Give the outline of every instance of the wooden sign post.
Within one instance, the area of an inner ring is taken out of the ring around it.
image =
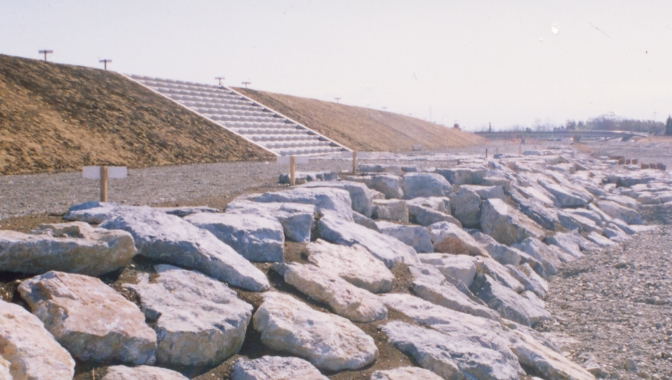
[[[296,180],[295,175],[296,177],[295,164],[307,164],[309,161],[309,157],[305,156],[280,156],[276,159],[278,164],[289,164],[290,168],[289,174],[290,180],[290,185],[294,187]]]
[[[488,156],[488,148],[486,148],[485,151],[485,157],[487,160]]]
[[[341,153],[341,157],[344,158],[352,158],[352,175],[356,175],[357,169],[357,158],[364,158],[368,155],[364,152],[351,151],[344,151],[342,152]]]
[[[108,202],[107,189],[107,183],[110,178],[127,178],[127,167],[119,167],[97,166],[84,166],[82,172],[83,178],[92,179],[100,179],[100,202]]]

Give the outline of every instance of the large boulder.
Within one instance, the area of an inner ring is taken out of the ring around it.
[[[451,184],[455,186],[467,184],[482,184],[487,172],[485,168],[481,167],[476,167],[470,168],[464,167],[462,168],[438,168],[434,171],[441,175]]]
[[[323,216],[327,213],[333,214],[347,221],[352,221],[352,201],[349,193],[345,190],[334,188],[313,188],[300,187],[289,190],[265,193],[253,198],[255,202],[270,203],[294,203],[315,205],[317,213]]]
[[[446,222],[439,222],[429,226],[433,247],[435,252],[445,253],[460,254],[489,257],[487,253],[475,240],[471,235],[454,224]]]
[[[404,222],[409,222],[409,212],[405,201],[394,199],[383,199],[381,200],[375,199],[372,214],[372,218],[377,219]]]
[[[475,298],[464,284],[458,284],[462,290],[459,289],[454,285],[436,268],[429,264],[421,264],[409,268],[413,279],[411,288],[414,294],[419,297],[434,304],[442,306],[446,308],[475,316],[495,320],[500,320],[499,314],[485,306],[479,299]]]
[[[183,219],[198,227],[209,231],[220,240],[228,245],[245,258],[251,261],[262,262],[284,262],[283,252],[285,239],[282,225],[277,220],[263,216],[246,214],[241,215],[214,213],[199,213],[187,216]]]
[[[524,252],[539,261],[543,266],[546,272],[551,275],[557,274],[557,266],[561,265],[561,261],[557,256],[556,252],[540,240],[533,238],[528,238],[512,246],[512,247]]]
[[[357,172],[370,173],[390,173],[395,175],[400,176],[404,173],[404,168],[398,165],[373,164],[357,164]]]
[[[329,371],[356,370],[366,366],[375,361],[378,356],[378,350],[373,339],[347,319],[338,316],[317,311],[288,295],[275,292],[266,292],[264,296],[264,301],[253,316],[253,328],[261,334],[261,342],[269,348],[306,359],[318,368]]]
[[[407,200],[406,202],[409,207],[412,205],[425,207],[442,213],[446,213],[450,214],[451,210],[450,198],[446,197],[419,197]]]
[[[118,215],[120,210],[126,210],[131,209],[134,207],[125,206],[121,206],[113,202],[104,202],[92,201],[71,206],[68,211],[64,216],[64,219],[70,221],[80,221],[95,224],[99,224]],[[149,207],[145,207],[144,208],[149,209]]]
[[[283,276],[285,282],[311,298],[329,305],[335,313],[356,322],[373,322],[387,317],[387,309],[372,293],[353,285],[329,271],[310,264],[290,263],[286,264],[274,264],[273,269]]]
[[[54,338],[45,328],[42,322],[19,305],[8,303],[0,300],[0,379],[69,380],[73,378],[75,371],[75,362],[70,355]]]
[[[426,227],[403,225],[381,221],[376,223],[381,233],[398,239],[408,245],[414,248],[417,253],[433,253],[433,248],[432,243],[428,229]]]
[[[643,224],[643,220],[640,214],[636,211],[630,208],[620,205],[615,202],[611,201],[600,201],[596,203],[600,210],[601,210],[608,215],[613,218],[617,218],[624,221],[628,224]]]
[[[480,273],[489,275],[491,277],[501,284],[517,293],[521,293],[525,290],[525,286],[512,275],[509,269],[491,258],[482,259],[482,260]]]
[[[241,357],[235,361],[230,376],[231,380],[328,380],[328,378],[320,373],[320,371],[307,361],[296,357],[264,356],[258,359],[250,360]]]
[[[559,203],[558,206],[564,208],[586,207],[593,199],[592,195],[586,191],[581,192],[558,184],[541,181],[542,186],[556,198]]]
[[[354,223],[345,221],[329,214],[318,221],[318,232],[320,237],[325,240],[336,244],[350,246],[358,244],[367,249],[371,255],[384,262],[389,269],[397,262],[409,264],[417,263],[417,254],[413,248],[394,238],[374,231]]]
[[[119,216],[103,223],[100,227],[112,230],[118,229],[130,232],[141,255],[168,263],[194,269],[205,274],[233,285],[254,291],[261,291],[270,288],[268,280],[263,273],[230,247],[218,239],[210,232],[195,226],[179,217],[156,211],[138,211],[134,212],[126,212]]]
[[[522,251],[514,245],[510,247],[497,242],[490,236],[478,231],[473,231],[472,235],[485,249],[490,255],[494,259],[502,265],[510,265],[528,264],[537,273],[544,278],[547,278],[549,274],[541,262],[534,257],[525,252]]]
[[[448,195],[452,190],[451,184],[441,175],[434,173],[407,173],[402,178],[402,186],[403,194],[405,199],[411,199],[419,197],[442,197]]]
[[[511,275],[525,287],[525,290],[531,291],[539,297],[544,299],[548,291],[548,283],[535,272],[534,272],[528,263],[517,266],[509,264],[506,266],[509,270]]]
[[[129,367],[121,365],[108,367],[102,380],[185,380],[189,379],[178,372],[164,368],[148,366],[143,366]]]
[[[322,181],[338,181],[338,176],[337,172],[333,171],[323,171],[321,172],[295,172],[295,181],[303,181],[307,182]],[[291,178],[289,173],[281,173],[278,179],[278,183],[283,184],[290,184]]]
[[[466,189],[472,191],[476,193],[483,199],[489,199],[496,198],[504,200],[505,196],[502,186],[492,186],[470,185],[464,185],[459,188],[462,189]]]
[[[243,343],[252,312],[252,306],[238,299],[236,293],[220,282],[195,271],[190,271],[167,265],[156,265],[157,276],[150,281],[150,276],[144,273],[139,276],[137,284],[125,284],[126,288],[131,289],[137,294],[146,319],[152,322],[158,338],[158,346],[156,354],[157,364],[172,366],[209,366],[216,365],[238,352]]]
[[[600,249],[600,247],[584,238],[577,231],[572,231],[568,233],[556,233],[555,235],[547,237],[545,241],[547,244],[556,246],[562,251],[566,253],[570,258],[569,260],[565,259],[567,261],[583,257],[582,251],[586,250],[591,251],[596,251]]]
[[[590,219],[577,214],[560,211],[558,214],[558,218],[561,225],[566,228],[570,230],[577,230],[581,232],[587,233],[596,232],[601,232],[602,229],[596,225],[594,221]]]
[[[311,238],[311,230],[314,224],[317,212],[314,205],[294,203],[262,203],[241,199],[229,203],[226,208],[226,214],[232,214],[237,215],[244,214],[248,214],[271,217],[279,221],[282,226],[286,239],[291,241],[309,243]]]
[[[388,174],[376,174],[378,175],[373,175],[365,182],[368,187],[384,194],[387,199],[403,199],[404,195],[403,190],[401,186],[402,178],[396,175]]]
[[[370,218],[373,206],[374,192],[368,188],[365,184],[349,181],[330,181],[328,182],[317,182],[305,184],[304,187],[314,188],[319,187],[324,187],[340,189],[347,191],[350,195],[353,210]]]
[[[308,256],[307,260],[311,263],[340,277],[354,285],[374,293],[378,293],[387,292],[391,290],[395,278],[391,271],[387,268],[383,262],[375,258],[362,246],[356,244],[352,246],[335,245],[319,239],[307,245],[306,250]]]
[[[113,289],[96,278],[83,275],[51,271],[22,282],[18,289],[22,297],[29,305],[33,313],[45,324],[45,328],[75,357],[86,362],[117,362],[137,365],[142,364],[154,364],[157,339],[155,332],[145,324],[145,316],[135,304],[127,300]]]
[[[440,222],[448,222],[456,225],[459,227],[463,226],[456,218],[449,214],[428,207],[407,202],[407,204],[409,215],[409,221],[412,223],[427,226]]]
[[[13,231],[0,231],[0,267],[4,271],[39,274],[54,270],[98,276],[125,267],[137,253],[133,238],[128,232],[95,228],[84,222],[73,222],[58,224],[42,224],[31,235]]]
[[[488,199],[483,203],[480,222],[482,231],[491,236],[497,241],[502,244],[509,245],[519,242],[529,237],[542,238],[545,236],[545,231],[533,221],[519,211],[509,206],[503,201],[499,199]]]
[[[472,284],[474,278],[477,272],[481,270],[482,261],[478,258],[466,255],[444,254],[434,253],[436,254],[427,254],[419,256],[421,262],[432,266],[440,271],[445,277],[449,281],[453,284],[462,283],[468,287]]]
[[[492,309],[497,311],[502,317],[527,326],[531,326],[543,321],[550,319],[550,313],[541,306],[538,299],[535,300],[519,294],[513,290],[502,285],[487,275],[481,274],[477,274],[475,280],[470,288],[474,294],[482,300]]]
[[[455,193],[451,194],[451,201],[452,213],[460,222],[465,227],[478,227],[480,222],[481,206],[482,201],[481,196],[476,192],[466,187],[462,187]]]
[[[468,331],[469,327],[465,327],[462,333],[447,334],[433,329],[416,326],[400,321],[390,321],[382,329],[394,346],[411,357],[422,367],[431,371],[445,379],[488,379],[509,380],[518,379],[525,373],[519,364],[516,358],[506,346],[504,340],[492,333],[477,339]],[[480,343],[484,340],[488,340],[486,344]],[[495,347],[494,341],[499,341]]]
[[[389,370],[379,370],[374,372],[371,376],[370,380],[416,380],[420,379],[425,380],[441,380],[442,378],[430,371],[419,367],[400,367]]]

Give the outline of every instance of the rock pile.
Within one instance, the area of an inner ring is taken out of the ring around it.
[[[561,149],[500,156],[495,159],[462,159],[457,167],[422,170],[413,167],[361,165],[360,174],[339,182],[332,176],[312,176],[313,181],[287,190],[243,196],[231,202],[223,213],[209,208],[148,208],[95,202],[74,206],[65,217],[70,223],[44,225],[29,234],[0,230],[0,269],[32,276],[21,282],[15,302],[24,302],[30,310],[0,300],[0,378],[65,379],[74,376],[75,359],[88,365],[106,367],[104,379],[157,378],[184,378],[185,368],[211,368],[231,359],[230,379],[324,379],[340,371],[362,371],[377,363],[382,343],[390,344],[419,366],[370,370],[370,379],[517,379],[531,375],[547,379],[592,379],[593,363],[584,367],[566,358],[556,344],[557,337],[533,329],[551,318],[543,300],[554,291],[547,282],[564,263],[577,260],[590,251],[614,248],[642,228],[638,205],[672,203],[672,177],[659,170],[641,170]],[[234,358],[249,337],[254,336],[274,355]],[[112,287],[109,282],[143,259],[144,269]],[[302,244],[301,258],[286,254],[288,244]],[[245,301],[253,293],[261,293],[255,306]],[[402,282],[399,268],[407,268],[408,278]]]

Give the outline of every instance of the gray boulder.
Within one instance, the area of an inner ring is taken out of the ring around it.
[[[390,173],[395,175],[400,176],[405,172],[402,167],[398,165],[371,164],[357,164],[357,172],[372,173]]]
[[[528,238],[512,246],[512,247],[524,252],[539,261],[543,266],[546,272],[551,275],[557,274],[557,268],[561,263],[561,262],[554,250],[550,249],[546,244],[539,240],[534,238]]]
[[[502,186],[492,186],[470,185],[464,185],[459,188],[462,189],[466,189],[472,191],[476,193],[483,199],[490,199],[495,198],[505,200],[505,195]]]
[[[304,181],[304,182],[327,181],[338,181],[338,174],[334,171],[324,171],[320,172],[295,172],[295,181],[299,182]],[[284,173],[279,175],[278,183],[283,184],[290,184],[290,173]]]
[[[417,254],[413,248],[394,238],[374,231],[354,223],[345,221],[332,215],[328,215],[320,219],[318,223],[318,233],[321,238],[332,243],[349,246],[358,244],[366,248],[372,256],[384,262],[389,269],[397,262],[401,262],[411,265],[417,262]]]
[[[482,260],[480,273],[489,275],[492,278],[501,284],[517,293],[521,293],[525,290],[525,286],[512,275],[509,269],[493,259],[487,258]]]
[[[382,221],[376,223],[381,233],[395,238],[414,248],[417,253],[433,253],[433,248],[432,243],[428,229],[426,227],[418,226],[401,225]]]
[[[577,230],[581,232],[587,233],[596,232],[601,232],[602,229],[596,225],[596,223],[592,220],[584,217],[578,214],[574,214],[561,211],[562,212],[558,212],[558,218],[561,225],[566,228],[570,230]]]
[[[0,379],[71,380],[75,373],[75,362],[70,355],[54,338],[45,328],[42,322],[35,316],[27,311],[21,306],[0,300]]]
[[[322,269],[314,265],[297,263],[289,263],[287,264],[275,264],[272,268],[283,276],[285,282],[312,299],[325,303],[337,314],[356,322],[366,323],[376,321],[387,317],[387,308],[371,293],[355,286],[334,274],[329,270]]]
[[[441,380],[442,378],[430,371],[419,367],[400,367],[389,370],[379,370],[374,372],[371,376],[370,380],[414,380],[418,379],[427,380]]]
[[[527,326],[532,326],[542,321],[550,319],[551,315],[537,302],[531,300],[500,284],[489,276],[482,274],[477,274],[475,280],[470,288],[474,294],[482,300],[492,309],[497,311],[502,317]]]
[[[230,376],[231,380],[328,380],[328,378],[320,373],[320,371],[307,361],[296,357],[264,356],[258,359],[250,360],[241,357],[235,361]]]
[[[480,245],[471,235],[459,227],[451,223],[445,222],[439,222],[429,226],[430,234],[432,241],[434,252],[458,254],[464,254],[468,255],[489,257],[488,253]]]
[[[446,197],[415,197],[417,198],[410,199],[406,201],[407,205],[412,206],[410,205],[426,207],[439,212],[444,213],[450,214],[451,210],[450,198]]]
[[[377,232],[380,232],[374,220],[365,216],[354,211],[353,212],[353,220],[355,223],[363,226]]]
[[[435,253],[437,254],[427,254],[419,256],[421,262],[437,269],[444,275],[447,280],[453,284],[462,283],[468,287],[472,284],[474,278],[477,272],[481,270],[482,261],[475,257],[465,255],[443,254]]]
[[[453,185],[475,184],[478,185],[482,183],[486,175],[486,169],[481,167],[474,167],[472,168],[437,168],[435,172],[441,175]]]
[[[227,205],[226,210],[226,214],[233,214],[235,215],[248,214],[271,217],[279,221],[283,228],[284,234],[287,240],[306,243],[310,242],[311,232],[317,213],[314,205],[291,203],[262,203],[245,200],[235,200]]]
[[[232,214],[199,213],[187,216],[183,219],[198,227],[209,231],[220,240],[228,245],[245,258],[251,261],[264,262],[283,262],[284,238],[283,227],[277,220],[263,216],[248,214],[237,215]]]
[[[129,367],[121,365],[111,366],[107,368],[106,373],[102,380],[187,380],[188,378],[175,371],[163,368],[148,366],[143,366]]]
[[[445,379],[488,379],[509,380],[518,379],[525,373],[518,363],[517,359],[513,354],[504,344],[504,340],[490,334],[482,339],[493,338],[489,341],[499,340],[497,346],[489,342],[490,346],[474,340],[468,330],[462,334],[449,335],[433,329],[416,326],[399,321],[390,321],[381,329],[389,338],[389,340],[396,348],[410,356],[422,367],[431,371]]]
[[[412,223],[424,226],[428,226],[435,223],[442,222],[446,222],[454,224],[460,227],[462,227],[461,223],[455,218],[453,216],[443,212],[438,211],[428,207],[407,203],[409,215],[409,221]]]
[[[390,174],[378,174],[372,176],[365,182],[367,186],[384,194],[387,199],[403,199],[404,195],[403,190],[401,186],[402,178],[398,176]]]
[[[365,184],[349,181],[331,181],[329,182],[318,182],[305,184],[304,187],[312,188],[321,187],[326,187],[340,189],[347,191],[350,195],[353,210],[367,217],[371,217],[372,208],[373,206],[374,192],[368,188]]]
[[[380,200],[376,199],[373,206],[372,217],[376,219],[404,222],[409,222],[409,212],[405,200],[390,199]]]
[[[609,248],[613,247],[618,246],[618,244],[606,237],[597,233],[593,232],[592,232],[585,237],[591,242],[594,243],[601,248]]]
[[[452,190],[452,186],[443,176],[433,173],[419,173],[407,173],[402,178],[402,188],[405,199],[411,199],[419,197],[442,197],[448,195]]]
[[[138,212],[126,212],[119,216],[100,225],[100,227],[112,230],[118,229],[130,232],[141,255],[168,263],[194,269],[205,274],[233,285],[254,291],[261,291],[269,288],[269,282],[265,275],[239,254],[208,231],[201,229],[178,217],[157,211],[140,211]]]
[[[158,346],[156,354],[157,364],[172,366],[210,366],[217,365],[240,350],[244,340],[247,327],[251,318],[252,306],[238,299],[236,292],[228,288],[225,284],[197,272],[185,270],[169,265],[156,265],[157,276],[150,281],[149,274],[143,273],[139,276],[137,284],[125,284],[126,288],[134,291],[139,297],[141,306],[146,318],[153,322],[158,340]]]
[[[333,214],[347,221],[352,221],[352,202],[349,192],[341,189],[331,188],[313,188],[299,187],[289,190],[274,192],[268,192],[253,198],[254,202],[269,203],[294,203],[315,205],[317,213],[323,216],[328,212]]]
[[[368,365],[378,358],[378,350],[373,339],[348,320],[339,316],[317,311],[288,295],[275,292],[268,292],[264,294],[264,301],[253,316],[253,328],[261,334],[261,342],[269,348],[303,358],[309,361],[318,368],[331,371],[356,370]]]
[[[464,227],[478,227],[480,222],[481,208],[482,199],[478,193],[464,186],[450,196],[451,200],[452,214],[457,218]]]
[[[0,231],[0,267],[4,271],[38,274],[53,270],[98,276],[126,267],[137,253],[132,235],[127,232],[115,230],[111,231],[105,229],[95,228],[84,222],[73,222],[57,224],[43,224],[30,234],[26,234],[13,231]]]
[[[600,250],[600,247],[586,239],[577,232],[575,230],[568,233],[556,233],[555,235],[547,237],[545,241],[547,244],[556,246],[569,255],[576,259],[584,256],[580,251],[596,251]]]
[[[545,231],[533,221],[519,211],[512,208],[503,201],[499,199],[488,199],[483,203],[480,222],[482,231],[491,236],[497,241],[502,244],[509,245],[519,242],[529,237],[542,238],[545,236]]]
[[[564,208],[586,207],[593,199],[593,196],[587,192],[581,192],[560,185],[541,181],[542,186],[554,196],[559,202],[558,206]]]
[[[528,264],[523,264],[519,266],[515,266],[510,264],[506,266],[509,270],[511,275],[525,287],[525,290],[531,291],[541,298],[544,298],[548,292],[548,283],[535,272],[532,269]]]
[[[604,212],[608,215],[613,218],[617,218],[624,221],[628,224],[633,224],[638,225],[643,224],[643,220],[640,214],[636,211],[630,208],[625,207],[616,203],[612,201],[598,201],[597,206]]]
[[[332,244],[320,239],[307,245],[306,250],[308,255],[307,260],[311,263],[340,277],[354,285],[374,293],[378,293],[387,292],[391,290],[395,277],[383,262],[373,257],[368,250],[360,245],[345,246]]]
[[[117,362],[131,364],[154,364],[157,339],[155,332],[145,324],[145,317],[138,307],[97,278],[82,275],[51,271],[22,282],[18,289],[21,296],[28,304],[32,312],[43,322],[46,329],[75,357],[86,362]]]

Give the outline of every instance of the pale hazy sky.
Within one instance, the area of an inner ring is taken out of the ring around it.
[[[440,1],[285,1],[279,0],[257,1],[46,1],[0,0],[0,54],[39,58],[38,49],[54,49],[53,62],[99,67],[98,59],[111,58],[110,70],[128,73],[215,84],[214,76],[225,76],[227,85],[237,86],[249,79],[252,88],[331,101],[340,96],[342,103],[380,109],[421,117],[431,119],[450,125],[457,121],[466,129],[479,129],[491,122],[494,128],[540,123],[563,124],[568,119],[582,120],[604,114],[634,118],[664,120],[672,113],[672,0],[594,1]]]

